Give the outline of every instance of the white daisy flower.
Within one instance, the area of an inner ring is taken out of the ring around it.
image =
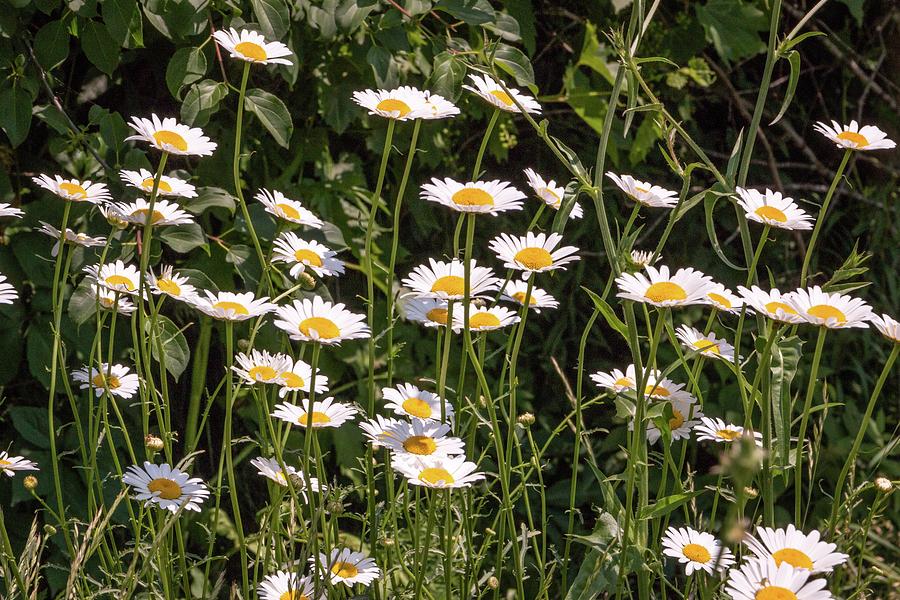
[[[277,41],[267,42],[264,36],[254,31],[248,30],[241,30],[240,32],[233,28],[226,30],[217,30],[212,35],[218,45],[229,52],[230,56],[250,63],[266,65],[270,64],[293,65],[292,61],[284,57],[293,55],[287,46]]]
[[[555,233],[550,234],[527,232],[525,237],[515,237],[502,233],[489,243],[489,247],[497,256],[499,260],[504,261],[504,266],[511,269],[525,271],[525,278],[531,273],[538,273],[562,268],[570,262],[576,261],[580,258],[574,254],[579,248],[568,246],[556,248],[562,240],[562,236]]]
[[[474,93],[496,108],[509,112],[516,113],[521,112],[515,101],[524,108],[526,112],[538,115],[541,111],[540,104],[532,97],[519,91],[518,89],[507,87],[508,93],[492,78],[487,75],[468,74],[475,87],[463,84],[463,88]]]
[[[743,541],[760,560],[773,559],[777,567],[785,563],[796,569],[810,570],[814,573],[831,572],[835,566],[841,565],[848,560],[849,555],[835,551],[837,544],[821,541],[821,533],[815,529],[807,535],[796,528],[793,524],[789,524],[786,529],[775,529],[767,527],[757,527],[756,536],[746,535]]]
[[[200,296],[193,302],[194,307],[210,317],[221,320],[241,321],[264,315],[278,308],[276,304],[268,302],[268,297],[255,298],[252,292],[239,293],[223,292],[213,293],[204,289],[205,297]]]
[[[315,586],[313,577],[308,575],[301,577],[296,573],[288,571],[278,571],[273,574],[264,577],[257,589],[259,600],[313,600],[315,592]],[[326,600],[327,597],[323,586],[319,586],[322,588],[316,600]]]
[[[406,477],[409,484],[433,488],[456,488],[469,487],[474,483],[485,479],[484,473],[476,472],[477,466],[474,462],[467,461],[465,455],[451,456],[437,456],[425,457],[405,455],[398,457],[392,465],[397,471]]]
[[[455,116],[460,114],[460,109],[451,102],[440,95],[434,94],[427,90],[423,91],[424,97],[424,102],[422,108],[416,118],[431,120],[441,119]]]
[[[277,318],[274,322],[276,326],[287,332],[291,339],[307,342],[315,342],[327,345],[335,345],[347,340],[366,338],[371,335],[370,329],[365,323],[365,316],[347,311],[343,303],[334,304],[316,296],[312,299],[294,300],[292,304],[278,307],[276,311]]]
[[[739,285],[738,292],[746,303],[755,310],[771,319],[790,324],[802,323],[804,319],[790,303],[793,292],[783,294],[778,290],[774,288],[767,292],[754,285],[750,290]]]
[[[71,228],[66,228],[65,237],[65,242],[84,247],[94,247],[106,245],[106,238],[102,237],[92,237],[82,233],[75,233]],[[51,250],[51,256],[56,257],[58,254],[60,246],[61,232],[51,225],[43,221],[39,221],[41,227],[38,231],[58,240]]]
[[[176,513],[183,505],[185,510],[200,511],[200,504],[209,497],[209,491],[201,478],[192,478],[186,473],[165,463],[158,466],[146,460],[142,467],[135,465],[129,466],[122,478],[123,483],[132,487],[136,491],[135,500],[146,501],[145,505],[156,504],[160,508]]]
[[[251,384],[261,383],[268,384],[279,383],[286,371],[290,371],[293,365],[292,359],[287,355],[280,353],[272,354],[265,350],[261,351],[253,349],[249,355],[240,352],[234,357],[238,364],[231,367],[245,381]]]
[[[548,206],[559,211],[565,192],[565,188],[556,184],[554,180],[547,181],[531,168],[525,168],[524,172],[529,184],[536,196]],[[581,219],[583,216],[583,209],[579,203],[575,202],[570,212],[570,216],[575,219]]]
[[[654,399],[693,402],[695,398],[684,390],[684,384],[679,384],[667,378],[660,378],[661,372],[652,368],[646,375],[644,394]],[[636,382],[637,378],[635,366],[632,364],[627,367],[625,373],[618,369],[614,369],[610,372],[598,372],[590,375],[591,379],[600,387],[614,391],[615,393],[632,392],[636,390]]]
[[[868,328],[867,322],[875,316],[870,306],[860,299],[838,293],[830,293],[822,291],[818,285],[807,289],[798,289],[791,294],[787,301],[796,312],[808,323],[833,328]]]
[[[895,142],[887,138],[887,134],[876,126],[868,125],[860,127],[857,121],[852,120],[849,125],[842,125],[832,119],[831,126],[823,122],[818,122],[814,125],[814,129],[835,143],[837,147],[863,151],[882,149],[892,149],[896,146]]]
[[[133,202],[128,203],[124,202],[112,204],[111,209],[117,213],[117,217],[128,223],[143,227],[147,222],[149,215],[151,224],[158,227],[194,223],[194,217],[180,208],[178,204],[162,199],[154,200],[152,216],[150,214],[150,202],[143,198],[138,198]]]
[[[90,283],[92,294],[101,309],[116,312],[123,315],[131,315],[136,309],[135,305],[126,296],[111,290],[95,283]]]
[[[446,262],[429,259],[429,265],[421,265],[415,268],[406,279],[402,280],[402,285],[412,290],[411,295],[421,298],[431,298],[445,300],[460,300],[464,298],[464,263],[457,259]],[[484,297],[497,290],[501,281],[490,268],[477,266],[476,262],[472,260],[469,267],[470,275],[470,298]]]
[[[155,294],[164,294],[169,297],[192,304],[199,298],[196,287],[188,283],[188,278],[173,272],[173,266],[164,266],[161,270],[160,275],[156,276],[151,272],[148,273],[148,280],[151,291]]]
[[[496,330],[519,322],[520,318],[516,312],[502,306],[478,306],[470,303],[469,312],[469,331],[474,332],[484,332]],[[462,331],[465,327],[465,310],[461,307],[454,311],[452,328],[456,331]]]
[[[131,224],[126,221],[118,209],[112,204],[102,205],[98,207],[100,212],[111,226],[117,229],[125,229]]]
[[[361,91],[355,91],[352,95],[352,99],[355,103],[368,110],[370,115],[374,115],[401,121],[412,120],[426,114],[431,114],[434,107],[433,105],[426,105],[427,97],[422,91],[410,86],[402,86],[392,90],[375,90],[369,89]]]
[[[409,422],[400,421],[389,426],[384,432],[378,443],[395,453],[396,457],[409,455],[420,456],[445,456],[465,454],[465,444],[460,438],[449,435],[451,431],[451,425],[430,420],[413,419]]]
[[[639,181],[629,175],[618,175],[612,172],[607,172],[606,175],[628,196],[633,200],[641,204],[649,207],[674,208],[678,202],[678,192],[672,191],[652,184],[648,182]]]
[[[385,446],[386,439],[390,434],[390,429],[395,426],[404,424],[406,422],[393,418],[387,418],[376,414],[374,419],[364,420],[359,425],[364,435],[375,449]]]
[[[728,312],[732,314],[739,314],[744,304],[744,300],[720,283],[714,282],[712,287],[707,294],[708,303],[717,310]]]
[[[101,362],[100,368],[85,366],[72,373],[72,379],[76,382],[81,384],[79,389],[92,389],[98,398],[108,391],[112,395],[127,399],[131,398],[137,393],[140,381],[138,375],[130,372],[128,368],[120,364],[109,365]]]
[[[777,566],[773,560],[764,561],[750,560],[738,567],[730,570],[725,589],[726,594],[733,600],[832,600],[832,596],[826,588],[828,582],[824,579],[810,579],[811,573],[805,570],[795,569],[788,564]]]
[[[40,471],[36,462],[28,460],[21,456],[11,456],[5,451],[0,451],[0,470],[9,477],[13,477],[17,471]]]
[[[632,250],[630,256],[632,264],[639,268],[644,268],[649,265],[654,264],[659,261],[662,257],[661,255],[657,255],[655,259],[653,258],[654,254],[654,251],[638,250]]]
[[[266,211],[280,219],[318,229],[322,228],[324,222],[307,209],[298,201],[287,198],[284,194],[276,190],[270,191],[266,189],[260,189],[254,198],[262,203]]]
[[[714,333],[705,334],[696,328],[685,325],[680,325],[676,332],[676,336],[689,351],[698,351],[701,356],[716,358],[730,362],[734,362],[734,347],[725,340],[716,337]]]
[[[331,550],[330,557],[320,553],[318,559],[321,569],[329,573],[331,584],[336,586],[339,582],[349,587],[356,584],[369,585],[381,576],[381,572],[373,559],[367,557],[361,553],[345,548]],[[315,560],[312,556],[309,561],[315,565]]]
[[[82,181],[75,179],[65,179],[56,174],[53,179],[46,174],[42,174],[32,179],[36,184],[66,200],[77,202],[85,201],[94,204],[99,204],[113,199],[105,184],[88,181]]]
[[[175,177],[161,175],[157,190],[157,196],[168,196],[188,198],[194,198],[198,195],[194,186],[183,180]],[[130,187],[134,187],[147,194],[151,194],[153,189],[155,178],[155,174],[146,169],[141,168],[139,171],[123,170],[119,172],[120,176]]]
[[[359,411],[356,406],[346,403],[336,402],[333,398],[329,397],[322,400],[313,402],[312,409],[312,428],[336,428],[353,419]],[[284,421],[302,427],[307,427],[309,416],[309,399],[302,399],[300,406],[287,403],[276,404],[274,412],[270,415]]]
[[[879,316],[873,314],[871,321],[875,328],[886,338],[896,343],[900,343],[900,322],[894,319],[890,316],[886,314]]]
[[[765,189],[765,194],[756,190],[737,187],[736,191],[739,196],[738,203],[745,211],[748,219],[774,227],[789,230],[808,230],[813,228],[814,220],[808,213],[800,208],[791,198],[782,196],[780,192]]]
[[[672,440],[688,439],[695,425],[699,424],[704,414],[694,403],[694,399],[678,398],[670,401],[673,415],[668,421],[668,425]],[[655,444],[661,437],[661,431],[651,419],[648,423],[646,432],[648,443]]]
[[[679,269],[671,275],[667,266],[655,267],[648,265],[645,269],[646,273],[623,273],[616,280],[619,290],[618,297],[639,302],[647,303],[660,307],[674,307],[705,303],[713,286],[712,278],[691,268]]]
[[[702,570],[709,574],[725,571],[736,562],[731,551],[720,543],[712,534],[695,530],[689,527],[668,527],[663,536],[662,540],[663,554],[675,558],[685,566],[685,574],[690,577],[696,570]]]
[[[85,268],[84,270],[92,280],[111,291],[129,294],[136,294],[140,286],[140,272],[137,266],[129,264],[127,265],[121,260],[117,260],[113,263],[108,263],[101,265],[91,265]]]
[[[382,387],[382,394],[384,398],[386,408],[391,409],[395,414],[408,417],[429,420],[441,420],[441,398],[436,394],[422,390],[412,384],[401,384],[395,387]],[[445,412],[448,421],[452,421],[454,411],[451,403],[448,400],[445,404]]]
[[[7,279],[5,275],[0,274],[0,304],[13,304],[19,297],[18,293],[14,287],[14,286],[6,282]]]
[[[516,303],[521,306],[524,305],[527,292],[528,285],[526,281],[518,280],[507,282],[502,290],[501,299]],[[529,308],[538,313],[544,308],[555,309],[559,307],[559,302],[551,295],[542,289],[536,287],[532,287],[531,294],[529,298]]]
[[[152,114],[151,119],[132,117],[132,122],[128,125],[136,131],[137,135],[127,137],[125,141],[135,140],[148,142],[154,148],[171,154],[203,156],[211,155],[217,147],[216,143],[209,140],[199,128],[192,128],[178,122],[173,118],[165,118],[161,121],[156,114]]]
[[[452,322],[449,316],[449,304],[447,300],[431,298],[418,298],[409,295],[401,299],[401,307],[404,317],[408,320],[420,323],[427,327],[443,327],[447,325],[448,321]],[[459,305],[454,305],[453,310],[457,309]]]
[[[297,391],[303,391],[309,393],[312,374],[312,369],[310,365],[302,360],[298,359],[287,369],[281,373],[278,383],[281,386],[279,392],[279,397],[283,398],[289,393]],[[316,394],[328,391],[328,377],[321,373],[321,369],[316,368],[315,388]]]
[[[283,232],[274,242],[273,260],[291,264],[290,273],[291,277],[297,277],[307,269],[311,270],[319,277],[331,276],[344,273],[344,262],[332,257],[338,254],[326,246],[315,241],[305,241],[292,232]]]
[[[510,183],[497,180],[469,182],[462,183],[449,178],[442,180],[433,177],[431,182],[422,185],[420,196],[423,200],[439,203],[460,212],[496,215],[501,212],[522,209],[525,195]]]
[[[20,209],[15,207],[8,203],[0,203],[0,217],[5,217],[10,216],[17,217],[22,217],[25,212]]]
[[[731,443],[745,436],[745,432],[744,428],[733,424],[728,424],[720,418],[701,417],[699,425],[694,426],[694,431],[697,435],[697,440],[702,441],[706,440],[721,443]],[[753,437],[756,444],[761,447],[762,434],[758,432],[752,432]]]
[[[258,475],[265,477],[283,487],[288,487],[288,479],[291,479],[291,484],[300,494],[304,501],[306,500],[306,477],[303,471],[286,464],[284,469],[281,468],[276,458],[268,458],[258,457],[250,460],[250,464],[257,468]],[[315,493],[326,489],[325,486],[320,485],[318,479],[314,477],[310,477],[310,482],[311,488]]]

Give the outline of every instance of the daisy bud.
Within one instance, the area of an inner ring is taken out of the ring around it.
[[[23,478],[23,485],[26,490],[31,491],[35,490],[38,485],[38,479],[34,476],[30,475]]]
[[[344,505],[339,501],[333,501],[326,504],[326,509],[330,514],[335,515],[341,515],[344,511]]]
[[[303,287],[303,289],[310,291],[316,288],[317,283],[314,277],[305,271],[300,273],[298,277],[298,281]]]
[[[241,338],[237,342],[237,347],[240,351],[245,353],[249,351],[251,348],[249,340]]]
[[[385,537],[387,538],[383,538],[381,542],[384,546],[391,547],[395,545],[395,541],[394,539],[390,537]]]
[[[292,486],[296,489],[302,489],[305,487],[305,483],[303,479],[299,474],[295,472],[291,472],[288,476],[291,482]]]
[[[535,416],[531,413],[524,413],[517,418],[517,422],[521,425],[525,427],[529,427],[534,424],[535,420]]]
[[[492,576],[488,578],[487,583],[488,587],[492,589],[497,589],[499,586],[499,581],[497,577],[493,576]]]
[[[161,451],[164,447],[164,444],[161,438],[158,437],[151,434],[145,435],[145,447],[149,450],[155,452]]]
[[[759,493],[758,490],[752,487],[746,486],[748,487],[744,487],[744,493],[747,495],[749,499],[753,499],[757,498]]]
[[[49,537],[53,536],[57,533],[57,529],[51,525],[49,524],[45,524],[43,528],[44,533]]]
[[[496,535],[496,531],[491,528],[486,528],[485,530],[485,534],[489,536],[493,536]]]
[[[891,492],[893,488],[893,484],[888,478],[884,477],[877,477],[874,482],[875,487],[878,491],[886,494]]]

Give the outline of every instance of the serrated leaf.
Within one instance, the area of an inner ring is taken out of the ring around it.
[[[293,125],[291,116],[285,105],[279,98],[268,92],[258,89],[252,89],[247,92],[245,101],[247,109],[258,117],[260,121],[280,146],[287,148],[290,144],[290,139],[293,132]]]
[[[112,75],[118,65],[120,58],[120,45],[110,34],[104,25],[90,20],[82,24],[80,36],[82,47],[87,57],[92,64],[108,75]]]

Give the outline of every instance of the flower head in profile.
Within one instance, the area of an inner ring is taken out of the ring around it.
[[[137,309],[127,296],[118,293],[96,283],[91,283],[89,287],[91,293],[91,297],[95,299],[100,309],[111,311],[124,315],[130,315]]]
[[[137,374],[131,373],[128,368],[120,364],[110,365],[102,362],[98,368],[86,366],[72,373],[72,378],[76,383],[80,383],[80,389],[92,389],[98,398],[107,392],[112,395],[127,399],[133,397],[138,391],[140,380]]]
[[[0,304],[13,304],[19,297],[18,293],[13,285],[9,284],[6,280],[7,279],[4,275],[0,274]]]
[[[105,184],[88,181],[82,181],[75,179],[65,179],[56,174],[53,178],[41,173],[38,177],[31,178],[36,184],[64,199],[75,202],[86,202],[94,204],[100,204],[106,201],[110,201],[112,198]]]
[[[396,457],[411,456],[446,456],[464,454],[465,450],[464,443],[460,438],[449,435],[451,431],[450,425],[431,420],[413,419],[409,421],[399,421],[387,427],[379,443],[393,452]]]
[[[412,321],[419,323],[429,328],[440,327],[446,327],[448,323],[452,323],[452,318],[449,313],[450,309],[449,302],[446,300],[433,298],[420,298],[409,295],[401,300],[401,312],[406,319]],[[457,309],[459,305],[454,305],[453,310]]]
[[[517,103],[528,113],[537,114],[541,112],[540,104],[532,97],[519,91],[518,89],[508,87],[505,91],[494,79],[487,75],[469,74],[469,78],[474,86],[463,85],[464,89],[474,93],[496,108],[507,112],[518,113],[522,112]]]
[[[836,551],[836,544],[822,541],[820,532],[816,530],[806,534],[796,528],[793,524],[789,524],[786,529],[780,528],[760,527],[756,528],[756,536],[746,535],[743,541],[760,560],[773,559],[777,567],[787,563],[794,568],[808,570],[814,573],[831,572],[833,568],[847,561],[850,556]]]
[[[725,340],[717,337],[713,333],[705,334],[696,328],[685,325],[680,325],[676,332],[676,336],[688,350],[696,352],[705,357],[717,358],[729,362],[734,362],[734,347]]]
[[[427,114],[432,114],[437,104],[427,105],[428,97],[425,93],[412,86],[402,86],[391,90],[371,90],[355,91],[352,96],[352,100],[360,106],[368,110],[369,114],[400,121],[413,120]]]
[[[135,265],[125,264],[121,259],[114,262],[101,265],[90,265],[84,269],[90,278],[101,286],[115,292],[130,294],[137,294],[140,284],[140,271]]]
[[[194,223],[194,218],[189,213],[181,209],[178,204],[163,199],[154,201],[151,215],[151,206],[149,201],[143,198],[138,198],[134,201],[115,203],[109,207],[117,213],[119,218],[127,223],[143,227],[149,221],[151,225],[158,227]]]
[[[287,198],[284,194],[276,190],[270,191],[266,189],[260,189],[254,198],[263,204],[265,210],[278,218],[289,222],[306,226],[318,229],[322,228],[323,222],[310,211],[303,206],[301,202]]]
[[[659,370],[649,369],[645,376],[644,395],[657,400],[683,401],[694,402],[694,397],[684,389],[684,384],[679,384],[667,378],[662,378]],[[591,379],[600,387],[611,390],[616,393],[633,392],[637,389],[637,376],[634,364],[628,366],[624,372],[618,369],[608,372],[598,372],[590,375]]]
[[[745,432],[744,428],[733,424],[728,424],[720,418],[701,417],[701,423],[694,428],[698,441],[713,441],[719,443],[725,443],[729,444],[751,434]],[[753,439],[758,446],[762,446],[762,434],[758,432],[752,432]]]
[[[21,456],[10,456],[7,451],[0,451],[0,469],[6,476],[13,477],[17,471],[38,471],[39,469],[36,462],[31,461]]]
[[[754,189],[745,189],[737,186],[738,203],[745,211],[748,219],[773,227],[789,230],[808,230],[813,228],[814,220],[808,213],[800,208],[793,199],[784,196],[779,192],[766,189],[764,193]]]
[[[575,254],[579,249],[571,246],[557,247],[562,240],[562,235],[555,233],[548,234],[542,233],[535,234],[529,231],[522,237],[515,237],[502,233],[488,244],[490,248],[504,264],[509,269],[524,271],[525,275],[559,269],[564,269],[566,264],[580,259]]]
[[[620,189],[624,193],[633,200],[641,204],[649,207],[674,208],[678,202],[678,193],[647,182],[640,181],[629,175],[618,175],[612,172],[605,173]]]
[[[814,129],[835,143],[837,147],[851,150],[864,151],[883,149],[892,149],[896,146],[895,142],[887,138],[887,134],[876,126],[868,125],[860,127],[857,121],[851,120],[850,125],[844,125],[832,120],[831,125],[819,121],[814,125]]]
[[[163,294],[171,298],[191,304],[194,304],[199,297],[196,288],[192,284],[188,283],[188,278],[173,271],[173,266],[163,266],[158,277],[150,271],[148,274],[148,280],[152,293],[159,295]]]
[[[629,258],[633,266],[639,269],[642,269],[659,261],[663,256],[656,254],[652,251],[646,250],[632,250]]]
[[[278,308],[275,304],[268,302],[268,297],[255,298],[252,292],[239,293],[225,292],[213,293],[204,289],[205,296],[199,296],[192,305],[199,310],[210,317],[218,320],[241,321],[264,315]]]
[[[811,324],[837,329],[844,328],[868,328],[868,323],[874,316],[871,307],[862,300],[844,294],[824,292],[818,285],[807,289],[798,289],[789,296],[788,302],[804,321]]]
[[[18,218],[22,217],[25,213],[21,209],[14,207],[9,203],[0,203],[0,218],[10,216]]]
[[[315,241],[307,241],[302,239],[293,232],[284,232],[274,241],[273,260],[287,263],[291,266],[290,275],[295,278],[308,269],[312,271],[319,277],[332,276],[344,273],[344,263],[336,258],[337,253],[326,246]]]
[[[708,302],[715,310],[727,312],[733,314],[739,314],[744,304],[744,300],[720,283],[714,283],[707,295]]]
[[[157,189],[157,196],[167,196],[189,198],[197,197],[196,187],[179,178],[163,175],[161,174]],[[151,194],[153,190],[155,179],[155,174],[142,168],[137,171],[127,170],[121,170],[119,173],[121,178],[130,186],[138,189],[147,194]]]
[[[900,322],[899,322],[887,314],[880,315],[882,316],[873,315],[871,321],[874,327],[886,338],[896,343],[900,343]]]
[[[673,416],[668,421],[668,427],[672,440],[688,439],[692,430],[700,421],[704,414],[696,405],[693,397],[687,398],[679,397],[670,401]],[[650,444],[654,444],[661,438],[662,433],[655,421],[650,420],[647,427],[647,439]]]
[[[827,589],[827,581],[823,579],[812,579],[810,571],[794,568],[789,564],[776,565],[775,560],[748,560],[739,567],[730,570],[726,584],[725,591],[732,600],[832,600],[832,596]]]
[[[150,119],[134,117],[129,125],[138,134],[127,137],[125,141],[134,140],[147,142],[154,148],[171,154],[182,155],[205,156],[211,155],[215,151],[217,144],[204,135],[200,128],[192,128],[178,122],[173,118],[165,118],[161,120],[156,114],[152,114]]]
[[[398,458],[392,465],[397,471],[406,477],[409,484],[439,489],[468,487],[485,478],[484,473],[476,472],[477,466],[474,462],[467,461],[465,455],[424,457],[406,455]]]
[[[314,342],[325,345],[336,345],[346,340],[366,338],[371,335],[370,329],[365,323],[365,316],[351,312],[341,303],[335,304],[315,295],[312,299],[293,300],[293,304],[277,307],[275,325],[286,332],[291,339],[306,342]]]
[[[674,274],[670,274],[669,268],[665,265],[658,268],[648,265],[645,269],[646,273],[623,273],[615,280],[620,290],[617,297],[662,307],[675,307],[706,303],[713,285],[712,278],[691,268],[677,270]]]
[[[280,570],[264,577],[257,588],[257,592],[260,600],[314,600],[326,600],[327,596],[322,585],[318,596],[315,596],[315,586],[313,577],[308,575],[301,577],[295,572]]]
[[[496,215],[501,212],[522,209],[525,195],[510,183],[498,180],[467,182],[459,182],[449,178],[439,179],[433,177],[430,183],[423,184],[420,196],[423,200],[439,203],[458,212]]]
[[[428,120],[434,120],[452,117],[458,115],[460,112],[459,108],[441,95],[434,94],[427,90],[423,91],[424,101],[423,105],[416,118]]]
[[[287,369],[282,372],[277,383],[280,387],[279,392],[279,397],[284,397],[289,393],[299,391],[303,391],[309,393],[312,382],[312,369],[310,365],[299,358]],[[315,390],[317,394],[326,392],[328,389],[328,377],[317,368],[315,382]]]
[[[281,486],[288,487],[288,479],[295,489],[300,492],[301,496],[305,499],[306,477],[303,471],[297,469],[290,465],[285,464],[283,469],[279,464],[277,459],[273,458],[268,458],[258,457],[250,460],[250,464],[257,468],[257,474],[266,478]],[[325,489],[321,486],[317,478],[310,476],[310,483],[311,489],[315,492]]]
[[[525,168],[524,173],[530,186],[537,197],[546,205],[556,210],[560,210],[565,193],[565,188],[556,184],[554,180],[547,181],[531,168]],[[583,209],[579,203],[575,202],[571,208],[570,216],[575,219],[581,219],[583,216]]]
[[[311,416],[311,423],[313,428],[336,428],[353,419],[358,413],[357,406],[345,403],[337,402],[330,397],[320,401],[313,401],[311,409],[309,399],[302,399],[299,406],[287,403],[276,404],[272,416],[291,424],[305,428],[309,425]]]
[[[444,300],[460,300],[464,298],[465,292],[465,267],[463,262],[457,259],[446,262],[429,259],[429,265],[421,265],[415,268],[409,276],[402,281],[402,285],[411,289],[411,295],[420,298],[430,298]],[[498,288],[501,280],[496,277],[490,268],[477,266],[476,262],[472,260],[469,267],[470,275],[470,283],[469,298],[476,298],[484,297]]]
[[[408,423],[399,419],[391,418],[387,418],[380,415],[375,415],[375,418],[363,421],[358,425],[372,447],[377,449],[386,445],[386,439],[390,434],[390,430],[396,426]]]
[[[519,322],[520,318],[516,312],[502,306],[479,306],[471,303],[469,307],[468,324],[470,332],[486,332],[500,329]],[[462,331],[465,327],[465,310],[461,307],[453,312],[453,326],[454,331]]]
[[[292,52],[282,43],[275,41],[267,42],[264,36],[254,31],[246,30],[237,31],[234,27],[227,30],[217,30],[212,35],[218,45],[229,52],[230,56],[250,63],[266,65],[270,64],[293,65],[292,61],[284,57],[291,56]]]
[[[106,245],[106,238],[102,237],[91,237],[84,233],[77,233],[70,228],[66,228],[64,242],[83,247],[96,247]],[[60,231],[51,225],[43,221],[40,221],[41,227],[38,231],[58,240],[51,250],[51,256],[56,257],[59,251],[62,236]]]
[[[284,373],[292,368],[293,362],[289,356],[281,353],[272,354],[265,350],[261,351],[254,349],[248,354],[238,353],[235,357],[237,364],[231,367],[244,381],[252,385],[257,383],[272,384],[279,383]]]
[[[190,510],[199,512],[201,503],[209,497],[209,490],[200,478],[192,478],[186,473],[165,463],[157,465],[145,460],[143,467],[136,465],[129,466],[122,478],[124,483],[132,487],[136,493],[135,500],[144,501],[147,506],[154,504],[161,508],[175,513],[183,506],[185,510]]]
[[[395,387],[386,387],[381,390],[385,401],[385,406],[395,414],[407,417],[428,420],[441,420],[442,400],[438,395],[421,389],[411,384],[401,384]],[[448,420],[452,420],[454,410],[452,404],[446,400],[443,407]]]
[[[749,289],[739,285],[738,292],[743,298],[745,303],[761,314],[771,319],[790,324],[802,323],[804,319],[790,303],[793,292],[783,294],[778,290],[774,288],[768,291],[763,290],[756,285]]]
[[[502,289],[501,299],[516,303],[521,306],[524,306],[526,300],[528,284],[524,281],[520,280],[508,281]],[[538,313],[544,308],[551,309],[557,309],[560,303],[551,295],[542,289],[533,286],[528,301],[529,308]]]
[[[369,585],[381,576],[381,572],[373,559],[367,557],[362,553],[353,551],[347,548],[332,550],[329,556],[319,554],[318,559],[321,569],[326,572],[326,577],[330,577],[331,584],[336,586],[339,582],[351,588],[354,584]],[[311,557],[310,562],[315,563],[315,558]]]
[[[677,559],[679,563],[684,565],[686,575],[691,576],[696,570],[702,570],[709,574],[725,571],[736,562],[731,551],[723,546],[712,534],[695,530],[689,527],[669,527],[665,532],[662,539],[663,554]]]

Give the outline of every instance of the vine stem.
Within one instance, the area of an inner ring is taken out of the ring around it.
[[[844,153],[842,160],[827,192],[820,211],[817,217],[816,221],[804,258],[801,272],[800,283],[800,287],[804,287],[806,283],[812,254],[826,216],[827,211],[829,207],[837,187],[846,168],[853,151],[852,149],[847,149]]]
[[[795,456],[794,490],[795,496],[795,525],[802,528],[802,474],[802,464],[803,448],[805,444],[805,437],[809,419],[809,413],[816,386],[816,382],[823,349],[828,328],[820,325],[816,346],[813,357],[807,391],[801,415],[801,420]]]

